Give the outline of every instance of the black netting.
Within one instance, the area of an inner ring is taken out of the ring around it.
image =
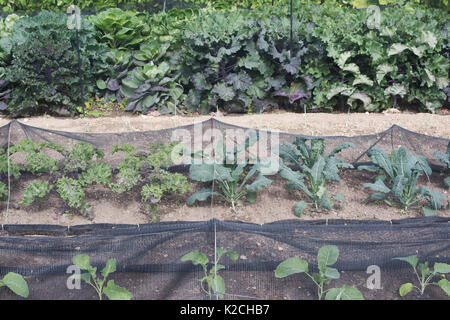
[[[100,270],[109,258],[117,258],[117,270],[111,277],[118,284],[128,289],[135,299],[204,299],[198,281],[202,276],[201,268],[180,260],[188,251],[201,251],[213,260],[216,247],[237,251],[239,259],[235,262],[226,257],[221,262],[226,268],[220,272],[226,282],[226,299],[316,299],[316,290],[310,279],[303,275],[295,275],[282,279],[274,277],[274,270],[280,262],[289,257],[299,256],[309,262],[311,270],[315,271],[317,250],[324,245],[336,245],[339,249],[339,258],[334,267],[341,271],[341,278],[333,281],[332,286],[352,285],[357,287],[367,299],[399,299],[398,289],[402,283],[416,281],[412,269],[404,262],[391,259],[416,254],[421,261],[450,263],[450,217],[421,217],[389,221],[328,219],[312,220],[286,220],[261,225],[249,223],[211,219],[199,222],[186,222],[181,215],[179,221],[141,224],[89,224],[73,226],[22,224],[8,224],[4,218],[13,203],[16,188],[23,191],[22,185],[31,179],[24,171],[17,181],[3,174],[0,181],[10,186],[10,200],[1,203],[3,222],[0,231],[0,276],[12,271],[22,274],[28,282],[31,299],[95,299],[96,295],[92,288],[82,283],[81,290],[67,288],[68,268],[72,263],[72,257],[80,253],[89,254],[92,264]],[[105,153],[105,161],[115,167],[120,160],[120,155],[112,156],[109,151],[117,144],[130,144],[144,152],[150,143],[178,141],[193,141],[189,147],[193,150],[206,150],[220,135],[228,137],[227,129],[241,139],[250,129],[233,126],[212,118],[198,124],[156,131],[121,133],[73,133],[36,128],[14,121],[0,128],[0,145],[5,149],[27,138],[37,142],[54,142],[69,149],[81,140],[95,145]],[[410,152],[425,156],[438,174],[442,167],[432,154],[437,150],[445,151],[449,140],[415,133],[396,126],[381,133],[355,137],[324,137],[327,152],[342,142],[353,142],[356,147],[344,150],[340,156],[348,162],[361,164],[370,161],[365,152],[376,145],[388,153],[404,144]],[[271,155],[274,146],[285,141],[292,141],[300,135],[273,132],[257,131],[267,143],[260,146],[257,153]],[[379,266],[381,274],[381,289],[367,289],[368,266]],[[445,294],[438,286],[430,286],[424,297],[445,300]],[[16,299],[11,291],[0,288],[0,299]],[[188,166],[181,164],[168,169],[186,174]],[[139,202],[139,198],[129,193],[122,201]],[[217,199],[212,199],[210,210],[214,212]],[[405,298],[418,298],[413,293]]]

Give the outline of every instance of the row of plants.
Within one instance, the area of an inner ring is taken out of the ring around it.
[[[359,8],[366,8],[371,5],[385,6],[390,5],[413,7],[420,5],[437,8],[448,9],[448,0],[299,0],[304,3],[320,4],[326,2],[330,3],[336,6]],[[219,9],[242,8],[256,8],[262,6],[281,2],[288,6],[288,0],[167,0],[165,5],[170,7],[183,4],[188,5],[212,6]],[[26,11],[39,11],[45,9],[49,10],[64,9],[71,5],[75,4],[74,0],[61,0],[57,1],[49,0],[0,0],[0,4],[3,12]],[[80,0],[75,2],[81,8],[98,8],[113,7],[117,6],[124,7],[141,4],[145,9],[160,10],[164,10],[164,4],[146,0]]]
[[[279,264],[274,272],[276,278],[284,278],[294,274],[302,273],[309,277],[316,287],[318,300],[364,300],[363,294],[354,286],[344,285],[338,288],[333,287],[329,284],[340,277],[340,271],[332,266],[337,262],[339,255],[339,248],[334,245],[326,245],[319,249],[317,255],[317,266],[318,272],[313,273],[307,261],[297,257],[288,258]],[[239,260],[239,254],[232,250],[227,250],[217,247],[215,259],[211,263],[206,255],[198,251],[192,251],[186,254],[181,258],[182,262],[191,261],[194,266],[201,266],[204,276],[199,280],[201,292],[209,298],[223,299],[227,293],[224,278],[218,273],[227,267],[218,262],[227,255],[231,261]],[[91,265],[89,256],[85,254],[80,254],[73,257],[72,262],[85,273],[75,275],[74,277],[82,280],[94,289],[101,301],[104,295],[111,300],[130,300],[133,296],[131,292],[116,284],[113,279],[106,281],[109,276],[116,271],[116,259],[112,258],[108,260],[105,266],[101,271],[101,276],[97,274],[97,268]],[[437,261],[431,269],[428,262],[419,263],[417,255],[405,257],[397,257],[392,259],[407,262],[413,269],[418,281],[417,285],[411,282],[402,284],[398,293],[402,297],[415,290],[422,296],[429,285],[439,286],[447,296],[450,296],[450,281],[445,278],[446,274],[450,273],[450,265]],[[27,282],[20,274],[9,272],[0,281],[0,287],[5,286],[18,295],[25,298],[29,297],[29,290]]]
[[[110,150],[111,155],[121,154],[121,162],[115,167],[104,161],[105,153],[87,142],[78,142],[69,150],[57,144],[48,142],[39,144],[25,138],[16,145],[11,144],[9,150],[0,149],[0,200],[7,200],[9,192],[6,182],[9,173],[14,185],[25,172],[35,178],[27,185],[18,206],[26,207],[44,199],[53,191],[66,203],[63,211],[72,210],[92,220],[94,207],[85,200],[86,190],[97,185],[103,186],[115,193],[138,192],[152,221],[159,221],[158,206],[165,196],[172,194],[183,195],[191,191],[192,187],[187,177],[180,173],[173,172],[168,169],[175,161],[188,160],[190,180],[205,185],[186,199],[189,206],[215,196],[229,203],[233,211],[245,202],[254,203],[257,199],[257,192],[272,184],[271,176],[278,174],[286,181],[286,187],[288,191],[298,190],[311,201],[298,201],[293,208],[295,215],[299,217],[306,211],[330,210],[344,207],[345,197],[340,194],[328,195],[327,184],[332,181],[340,181],[341,170],[356,169],[336,155],[344,149],[354,147],[353,143],[343,143],[326,155],[324,140],[320,138],[309,140],[297,137],[292,143],[285,142],[279,146],[279,160],[275,158],[263,159],[249,153],[249,149],[260,139],[256,133],[230,149],[222,139],[218,142],[214,159],[202,152],[191,153],[176,141],[168,145],[151,143],[145,152],[141,152],[131,145],[116,145]],[[425,158],[408,152],[403,145],[389,155],[376,146],[367,151],[372,164],[358,166],[357,170],[365,170],[374,174],[374,182],[362,184],[363,188],[371,189],[368,201],[383,202],[390,206],[399,208],[405,213],[410,209],[421,210],[425,216],[436,215],[437,210],[450,208],[450,201],[440,192],[417,183],[422,176],[429,176],[433,173]],[[450,170],[450,142],[444,155],[439,149],[433,155],[444,164],[444,170]],[[443,180],[444,188],[450,188],[450,177]],[[47,151],[56,152],[60,157],[49,156]]]
[[[260,112],[270,108],[284,107],[297,111],[316,109],[326,111],[343,110],[378,112],[390,108],[414,108],[421,111],[436,112],[447,103],[450,95],[449,86],[448,14],[443,10],[391,8],[381,10],[351,10],[327,4],[310,6],[295,1],[292,38],[288,6],[278,3],[273,6],[259,6],[253,10],[204,8],[200,9],[175,9],[155,14],[123,10],[114,8],[83,18],[79,32],[69,28],[67,14],[44,11],[33,17],[12,15],[0,21],[0,111],[15,117],[45,113],[78,114],[88,96],[123,103],[126,111],[145,113],[156,110],[162,114],[182,111],[208,113],[219,108],[227,112]],[[77,51],[78,43],[80,47],[80,62]]]

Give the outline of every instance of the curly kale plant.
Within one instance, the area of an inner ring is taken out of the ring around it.
[[[179,143],[172,143],[168,146],[161,143],[149,145],[148,152],[140,153],[137,149],[130,145],[117,145],[113,148],[112,153],[123,152],[125,156],[122,162],[120,162],[117,168],[118,172],[113,177],[109,186],[114,192],[121,193],[129,191],[138,186],[142,186],[141,191],[141,197],[142,203],[146,204],[146,211],[154,222],[159,220],[158,205],[164,196],[170,194],[177,194],[182,195],[191,189],[186,177],[181,174],[169,172],[165,169],[172,164],[172,154]]]
[[[258,191],[270,185],[273,181],[266,177],[267,173],[267,164],[257,158],[253,159],[245,159],[240,155],[244,152],[259,139],[256,134],[248,136],[244,142],[228,151],[223,141],[219,141],[217,148],[220,158],[211,160],[203,159],[201,164],[194,163],[190,167],[190,178],[196,181],[214,183],[219,186],[220,192],[214,191],[212,187],[204,188],[195,193],[187,199],[187,204],[192,205],[197,201],[204,201],[211,196],[216,195],[222,198],[231,204],[233,211],[236,212],[236,205],[242,203],[243,196],[250,204],[256,200]],[[273,171],[268,174],[274,174]]]
[[[364,300],[363,296],[357,288],[344,285],[340,288],[325,289],[325,286],[329,285],[332,280],[340,278],[340,272],[335,268],[330,267],[335,264],[339,256],[339,251],[337,247],[333,245],[327,245],[320,248],[317,255],[317,259],[318,273],[310,273],[308,262],[298,257],[289,258],[280,263],[275,270],[275,276],[278,278],[283,278],[293,274],[304,273],[313,281],[317,288],[318,299],[321,300],[325,293],[325,300]]]
[[[442,204],[446,199],[442,194],[435,190],[431,190],[424,186],[417,187],[417,182],[421,175],[426,174],[427,176],[431,175],[432,171],[427,162],[425,157],[407,153],[406,147],[402,146],[397,150],[393,150],[390,157],[378,147],[374,147],[368,151],[368,155],[372,161],[373,165],[367,166],[359,166],[357,170],[366,170],[379,173],[375,178],[375,182],[363,184],[363,188],[368,188],[374,191],[370,196],[371,199],[384,202],[391,206],[397,206],[406,211],[412,208],[422,208],[425,215],[435,215],[437,210],[442,208]],[[421,202],[427,199],[431,207],[423,206]]]
[[[89,218],[93,218],[92,211],[92,206],[85,201],[85,188],[94,184],[101,184],[108,185],[112,174],[112,168],[106,163],[99,161],[104,155],[102,151],[92,145],[85,142],[80,142],[74,145],[72,149],[68,151],[59,145],[49,142],[38,144],[28,139],[23,139],[16,145],[11,146],[10,150],[12,154],[20,152],[25,153],[25,163],[13,164],[10,167],[10,171],[18,176],[21,171],[27,171],[37,175],[50,174],[49,179],[45,181],[39,180],[34,180],[29,183],[19,203],[20,205],[29,206],[39,200],[44,199],[54,188],[60,197],[64,200],[66,207],[74,209]],[[50,149],[57,152],[64,158],[61,162],[61,169],[58,165],[58,161],[44,153],[45,149]],[[0,168],[3,172],[5,168]]]
[[[334,203],[333,199],[339,200],[342,208],[344,201],[343,195],[337,194],[332,198],[329,197],[325,186],[328,181],[340,181],[339,174],[339,169],[353,169],[352,165],[335,156],[339,152],[346,148],[355,147],[352,143],[347,142],[341,144],[334,149],[329,155],[325,156],[325,145],[323,139],[311,139],[311,146],[306,143],[308,139],[297,137],[293,143],[285,142],[279,147],[279,154],[284,163],[280,171],[280,176],[287,180],[287,188],[291,190],[296,189],[302,191],[311,199],[316,210],[320,207],[328,210],[332,209]],[[304,201],[300,201],[294,206],[294,211],[297,216],[301,215],[307,207],[308,204]],[[305,178],[307,182],[305,185]]]
[[[436,151],[433,155],[435,157],[443,164],[445,169],[448,171],[450,171],[450,141],[447,146],[446,152],[445,154],[440,151],[441,150]],[[450,188],[450,176],[449,176],[444,179],[444,185],[447,189]]]
[[[20,116],[47,113],[72,114],[76,113],[76,106],[82,104],[77,52],[75,47],[76,41],[76,36],[74,31],[67,28],[67,15],[42,10],[37,16],[22,18],[15,23],[13,33],[8,36],[10,45],[8,54],[13,58],[6,68],[6,80],[10,85],[11,90],[10,97],[7,101],[8,107],[6,111],[13,116]],[[94,89],[92,85],[86,85],[94,82],[94,78],[102,65],[103,53],[107,49],[96,42],[93,26],[87,21],[83,21],[82,27],[79,32],[79,39],[81,54],[81,73],[85,87],[85,92],[90,92]]]

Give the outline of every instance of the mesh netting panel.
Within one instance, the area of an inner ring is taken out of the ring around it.
[[[367,298],[398,299],[397,292],[402,283],[414,280],[412,270],[402,262],[391,259],[416,254],[420,260],[432,262],[450,262],[449,218],[415,218],[398,221],[387,222],[373,221],[346,221],[338,220],[305,222],[296,220],[279,222],[263,225],[221,221],[165,223],[135,226],[127,225],[90,225],[74,227],[4,225],[0,238],[0,273],[17,272],[25,276],[30,288],[30,299],[95,299],[95,292],[86,285],[82,285],[80,290],[67,288],[68,269],[74,256],[83,252],[91,257],[91,264],[101,270],[108,258],[117,258],[117,272],[111,276],[117,283],[131,291],[135,299],[204,299],[198,281],[202,276],[201,269],[179,259],[186,253],[195,250],[205,253],[212,261],[215,246],[236,251],[240,257],[235,263],[227,258],[221,260],[226,269],[220,271],[227,285],[226,299],[315,299],[315,289],[306,276],[296,275],[283,279],[274,278],[274,270],[281,261],[289,257],[298,256],[309,262],[311,271],[316,269],[316,254],[321,246],[331,244],[338,246],[340,254],[335,267],[341,271],[342,277],[334,282],[332,286],[355,285]],[[381,288],[371,290],[365,285],[368,278],[367,267],[377,265],[381,271]],[[427,292],[430,297],[438,299],[443,298],[439,291],[432,289]],[[9,291],[0,291],[0,299],[15,298]]]
[[[332,286],[355,285],[367,299],[399,299],[398,289],[402,283],[414,281],[412,269],[405,263],[391,259],[417,254],[421,261],[450,263],[450,219],[443,217],[426,217],[390,221],[360,220],[290,220],[261,225],[238,222],[226,222],[215,220],[204,222],[166,222],[138,225],[93,224],[67,227],[54,225],[2,225],[0,232],[0,276],[12,271],[24,275],[29,285],[31,299],[96,299],[96,292],[85,284],[79,289],[68,289],[68,268],[72,263],[72,257],[83,252],[91,257],[91,263],[100,270],[109,258],[117,258],[117,272],[110,276],[118,284],[128,289],[136,299],[205,299],[205,295],[200,289],[198,280],[204,276],[201,268],[180,260],[183,255],[193,250],[203,252],[212,260],[217,247],[236,251],[240,257],[235,263],[225,256],[221,262],[226,268],[220,272],[226,282],[226,299],[316,299],[316,290],[309,278],[304,275],[295,275],[282,279],[274,277],[274,270],[280,262],[289,257],[299,256],[309,262],[311,270],[317,269],[316,258],[318,248],[331,243],[339,248],[340,255],[335,267],[342,271],[340,279],[332,281]],[[121,133],[73,133],[36,128],[14,121],[0,128],[0,143],[5,149],[27,137],[37,143],[54,142],[69,149],[81,141],[91,143],[105,152],[105,161],[114,166],[122,159],[123,155],[111,155],[111,149],[118,144],[129,144],[144,152],[149,144],[182,141],[193,151],[207,150],[221,139],[242,142],[252,129],[238,127],[211,119],[198,124],[156,131]],[[369,162],[366,152],[375,145],[388,153],[402,145],[412,152],[424,156],[435,169],[442,168],[432,154],[437,150],[444,151],[449,140],[415,133],[396,126],[378,134],[352,137],[324,137],[327,153],[342,142],[353,142],[356,147],[342,151],[340,157],[353,164]],[[296,137],[319,138],[314,137],[266,131],[255,131],[264,142],[254,150],[258,155],[271,156],[276,146],[285,141],[293,141]],[[374,290],[367,289],[367,268],[374,265],[381,269],[381,288]],[[426,297],[442,299],[446,296],[435,286],[426,291]],[[0,290],[0,299],[13,299],[18,298],[8,290]],[[185,172],[188,166],[174,166],[171,170]],[[1,178],[3,183],[8,184],[8,176],[3,174]],[[216,198],[210,200],[212,213]],[[7,209],[7,203],[2,203],[2,213]],[[21,161],[20,154],[15,154],[15,161]],[[25,173],[19,179],[29,180]],[[131,196],[127,201],[140,201]],[[46,149],[49,156],[58,157]],[[406,298],[418,298],[412,294]]]

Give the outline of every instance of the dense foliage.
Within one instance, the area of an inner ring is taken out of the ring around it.
[[[119,102],[126,98],[127,111],[145,113],[155,110],[164,113],[185,110],[192,112],[208,113],[219,108],[228,112],[261,112],[270,108],[287,108],[295,111],[320,110],[324,111],[343,110],[378,112],[390,108],[405,108],[434,113],[450,102],[448,12],[402,3],[382,9],[371,7],[366,10],[350,10],[346,1],[324,1],[321,6],[294,1],[294,18],[289,20],[289,6],[284,1],[275,1],[273,6],[263,0],[253,1],[218,1],[193,1],[201,6],[193,9],[173,9],[152,15],[113,8],[82,19],[80,34],[84,100],[91,96]],[[11,15],[0,21],[0,108],[15,116],[59,110],[74,113],[83,105],[80,89],[74,31],[67,28],[67,14],[44,12],[34,17]],[[390,5],[389,1],[383,1],[382,5]]]
[[[48,11],[44,11],[36,16],[22,18],[15,23],[13,32],[6,39],[2,38],[2,48],[9,59],[5,59],[7,65],[4,70],[5,74],[6,87],[10,88],[9,99],[5,102],[8,106],[7,112],[13,116],[20,116],[33,114],[50,113],[62,109],[74,114],[77,105],[81,104],[80,81],[78,70],[78,60],[76,48],[76,35],[74,31],[67,28],[67,21],[66,16]],[[87,89],[91,88],[96,74],[101,67],[101,56],[105,52],[105,48],[96,42],[93,26],[85,20],[79,33],[81,57],[81,74]]]

